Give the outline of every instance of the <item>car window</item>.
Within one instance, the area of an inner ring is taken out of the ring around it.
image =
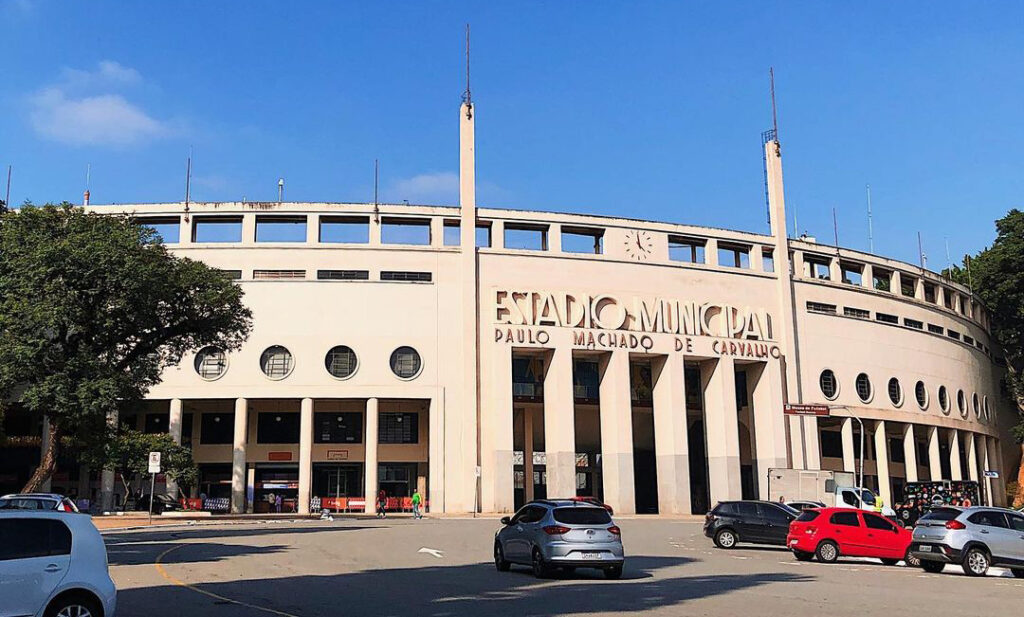
[[[960,514],[960,510],[949,508],[938,508],[932,510],[919,519],[922,522],[932,521],[939,522],[947,522],[956,518]]]
[[[51,554],[70,554],[71,536],[70,532],[62,522],[44,519],[28,519],[6,518],[0,520],[0,561],[32,558],[50,555],[51,542],[57,540],[62,543],[57,548],[61,551]],[[63,533],[54,528],[54,523],[63,528]],[[66,545],[67,551],[63,550]]]
[[[835,512],[830,518],[830,523],[835,525],[855,527],[861,527],[856,512]]]
[[[566,507],[553,509],[553,516],[556,522],[566,524],[591,525],[604,525],[612,522],[608,512],[604,508],[586,507]]]
[[[737,515],[735,504],[731,503],[721,503],[714,509],[713,513],[719,515]]]
[[[780,508],[770,504],[759,504],[762,513],[769,522],[780,524],[788,524],[793,518],[793,514],[788,511],[785,511]]]
[[[526,514],[519,522],[524,524],[531,523],[535,523],[543,518],[546,511],[543,507],[537,506],[528,506]]]
[[[522,519],[528,514],[530,506],[525,506],[518,511],[512,518],[510,522],[512,524],[516,524],[522,522]]]
[[[1024,531],[1024,516],[1013,514],[1007,516],[1010,520],[1010,523],[1013,529],[1017,531]]]
[[[876,496],[870,491],[866,489],[861,490],[861,499],[865,504],[872,505],[876,502]]]
[[[796,520],[802,522],[809,522],[814,520],[820,516],[820,512],[813,510],[804,510],[797,518]]]
[[[859,505],[860,501],[855,492],[851,490],[843,490],[842,494],[844,502],[853,506]]]
[[[988,511],[980,511],[969,516],[967,520],[972,523],[984,526],[1000,528],[1009,528],[1005,516],[1002,512]]]
[[[891,532],[895,530],[895,526],[893,524],[881,517],[870,513],[863,513],[865,525],[868,528],[887,531]]]
[[[758,517],[757,504],[745,502],[741,502],[734,505],[738,508],[738,515],[745,517]]]

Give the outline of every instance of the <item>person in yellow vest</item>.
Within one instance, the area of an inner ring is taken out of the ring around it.
[[[883,510],[884,502],[881,496],[876,496],[874,504],[874,512],[881,514]]]

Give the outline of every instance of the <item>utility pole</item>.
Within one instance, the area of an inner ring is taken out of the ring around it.
[[[871,195],[870,184],[866,184],[867,204],[868,230],[869,248],[869,252],[874,255],[873,232],[873,221],[872,212]]]

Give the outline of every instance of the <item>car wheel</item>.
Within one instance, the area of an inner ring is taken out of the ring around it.
[[[945,563],[934,561],[922,561],[918,560],[920,561],[920,565],[926,572],[933,573],[941,573],[945,567]]]
[[[814,553],[793,549],[794,557],[799,561],[809,561],[814,557]]]
[[[736,533],[730,529],[721,529],[714,535],[714,542],[717,547],[724,549],[729,549],[734,548],[738,540]]]
[[[60,598],[49,606],[44,614],[44,617],[99,617],[101,614],[101,610],[98,604],[92,599],[79,596],[71,595]]]
[[[908,549],[904,558],[906,565],[910,567],[918,567],[921,565],[921,561],[918,557],[913,556],[909,548]]]
[[[982,549],[978,547],[973,547],[966,552],[962,566],[965,573],[969,576],[984,576],[989,568],[990,562],[988,554]]]
[[[616,580],[621,578],[623,570],[623,566],[619,565],[608,568],[604,571],[606,578],[613,580]]]
[[[883,564],[887,566],[892,566],[896,565],[899,561],[898,559],[886,558],[882,558],[880,559]]]
[[[504,572],[509,571],[511,563],[505,559],[502,547],[500,542],[495,542],[494,551],[494,560],[496,569],[500,572]]]
[[[532,557],[532,568],[534,576],[539,579],[548,578],[550,575],[550,568],[544,560],[540,550],[535,548]]]
[[[834,563],[839,558],[839,549],[837,543],[827,540],[819,544],[816,550],[815,554],[818,560],[823,563]]]

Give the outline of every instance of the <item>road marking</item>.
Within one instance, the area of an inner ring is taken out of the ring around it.
[[[173,551],[186,546],[185,544],[179,544],[164,551],[157,556],[154,565],[163,578],[175,585],[186,588],[219,601],[237,605],[255,610],[277,615],[281,617],[298,617],[297,615],[229,598],[197,587],[191,584],[183,582],[168,573],[161,562],[166,555]]]
[[[424,547],[419,549],[418,553],[424,553],[429,554],[439,559],[443,557],[442,551],[441,550]]]

